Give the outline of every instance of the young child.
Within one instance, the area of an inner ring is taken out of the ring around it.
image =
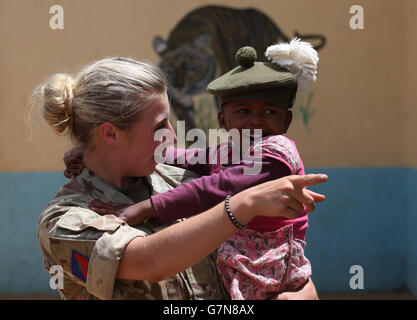
[[[244,160],[237,164],[231,164],[232,144],[217,145],[206,150],[206,163],[188,164],[175,163],[178,158],[197,154],[198,149],[184,149],[168,148],[166,154],[168,163],[193,171],[203,177],[188,182],[168,192],[151,196],[152,207],[162,222],[167,223],[194,215],[215,205],[225,199],[231,220],[240,230],[218,249],[217,266],[223,282],[232,299],[272,299],[282,292],[296,290],[304,285],[311,275],[311,267],[308,259],[304,256],[305,234],[308,224],[307,210],[297,203],[288,203],[295,213],[293,220],[283,217],[256,217],[246,227],[239,224],[230,211],[227,197],[252,186],[288,175],[297,175],[304,174],[304,167],[294,142],[282,135],[287,132],[292,120],[291,108],[297,92],[297,84],[304,89],[308,86],[308,82],[314,81],[318,59],[316,51],[308,44],[295,39],[289,44],[282,44],[269,47],[266,53],[274,62],[256,62],[256,51],[249,47],[240,48],[235,58],[240,65],[209,84],[208,91],[218,97],[221,107],[218,117],[220,127],[227,130],[236,129],[242,134],[244,129],[262,129],[262,139],[252,143],[246,152],[257,152],[260,156],[261,173],[254,175],[243,174],[248,165]],[[213,148],[217,150],[217,161],[213,164],[209,163],[209,155]],[[128,208],[131,216],[140,215],[140,207],[133,205]],[[227,148],[227,161],[221,158],[221,148]],[[92,209],[103,214],[103,208],[92,205]],[[324,200],[311,193],[315,201]]]

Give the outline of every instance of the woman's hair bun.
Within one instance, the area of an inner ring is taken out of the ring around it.
[[[73,117],[73,106],[72,104],[74,96],[73,89],[73,80],[71,76],[67,74],[56,74],[48,79],[41,87],[41,98],[43,98],[43,115],[45,119],[57,133],[61,134],[72,129]]]
[[[154,98],[154,93],[165,94],[167,85],[164,74],[158,66],[128,58],[112,57],[95,61],[70,74],[64,73],[58,73],[52,76],[36,88],[32,97],[32,105],[37,107],[37,114],[41,114],[57,134],[68,134],[73,141],[86,147],[90,144],[96,128],[105,122],[109,122],[121,130],[126,130],[136,124],[140,118],[143,109],[148,106],[150,100]]]

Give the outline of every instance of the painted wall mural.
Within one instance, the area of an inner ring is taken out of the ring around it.
[[[178,120],[184,120],[186,124],[186,130],[197,127],[204,129],[217,127],[217,104],[213,98],[204,98],[195,105],[194,97],[206,92],[206,86],[212,80],[236,66],[234,59],[235,53],[241,46],[250,45],[256,49],[258,56],[258,60],[264,58],[264,51],[269,45],[282,41],[288,41],[290,37],[286,36],[274,22],[265,14],[255,8],[237,9],[220,6],[204,6],[189,13],[173,28],[166,41],[159,36],[154,38],[153,47],[159,57],[159,65],[167,75],[170,86],[171,105]],[[293,36],[312,43],[314,47],[318,50],[324,47],[326,40],[323,35],[302,34],[295,32]],[[309,105],[302,105],[301,112],[303,121],[306,126],[312,114],[311,105],[311,99],[308,100]]]

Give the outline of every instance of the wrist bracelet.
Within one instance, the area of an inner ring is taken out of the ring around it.
[[[242,230],[243,229],[245,229],[246,225],[243,225],[238,222],[232,213],[230,209],[229,202],[229,201],[231,197],[229,194],[226,198],[225,202],[226,208],[226,212],[228,216],[234,225],[238,228]]]

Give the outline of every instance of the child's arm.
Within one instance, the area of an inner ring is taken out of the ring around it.
[[[163,194],[155,195],[151,197],[152,204],[158,217],[165,223],[181,218],[189,217],[209,208],[224,200],[228,194],[235,194],[245,189],[261,183],[289,175],[298,173],[301,162],[296,146],[292,141],[283,136],[270,136],[264,138],[253,146],[253,150],[258,152],[262,156],[260,162],[253,165],[261,165],[261,172],[256,175],[245,175],[244,172],[249,166],[243,164],[228,168],[220,172],[193,180]]]
[[[175,220],[192,216],[211,208],[225,199],[228,194],[233,195],[238,193],[243,190],[262,183],[268,181],[290,175],[290,171],[288,167],[276,159],[266,156],[261,159],[262,163],[256,165],[262,165],[260,174],[254,175],[244,175],[244,169],[250,167],[247,165],[239,165],[232,167],[211,175],[192,180],[164,193],[152,195],[150,199],[128,206],[109,203],[104,203],[98,200],[91,201],[89,204],[90,209],[100,214],[113,214],[121,218],[131,225],[139,223],[148,217],[158,216],[163,223],[171,222]]]
[[[165,223],[169,222],[182,218],[186,218],[208,209],[221,202],[225,199],[228,194],[233,195],[247,188],[272,180],[296,173],[298,165],[298,153],[295,146],[288,145],[288,139],[282,136],[279,137],[279,144],[269,142],[277,137],[271,137],[265,140],[259,145],[262,156],[261,161],[261,172],[256,175],[245,175],[243,170],[249,166],[243,164],[228,168],[218,173],[196,179],[183,184],[169,191],[162,194],[153,195],[150,200],[146,200],[117,212],[109,210],[104,210],[100,212],[97,207],[89,207],[94,211],[105,214],[111,213],[120,216],[125,219],[127,223],[132,224],[142,221],[144,217],[157,216]],[[172,148],[169,148],[171,153],[167,153],[167,159],[178,159],[178,155],[184,154],[188,150]],[[317,197],[313,192],[307,191],[317,201],[322,201],[321,197]],[[104,204],[104,209],[109,209],[109,207]],[[283,151],[283,142],[286,145]],[[206,168],[210,167],[206,164]]]
[[[189,170],[201,176],[205,175],[209,175],[210,169],[208,158],[209,157],[210,147],[203,149],[197,148],[185,149],[173,147],[167,147],[165,154],[165,164],[174,166]],[[192,158],[196,159],[199,158],[199,161],[196,160],[197,163],[191,164],[189,160]]]
[[[260,173],[256,175],[244,175],[244,169],[250,167],[247,165],[239,165],[228,168],[218,173],[196,179],[183,184],[167,192],[151,196],[151,201],[157,216],[165,223],[178,219],[192,216],[206,210],[223,201],[228,194],[233,195],[243,190],[253,186],[291,174],[287,166],[283,164],[279,161],[270,157],[262,157],[262,168]]]
[[[129,204],[116,203],[112,202],[104,202],[97,199],[88,201],[89,208],[99,214],[103,215],[112,214],[118,217],[123,220],[130,225],[135,225],[140,223],[144,221],[145,219],[156,216],[155,210],[153,208],[149,199],[137,203],[133,205]]]

